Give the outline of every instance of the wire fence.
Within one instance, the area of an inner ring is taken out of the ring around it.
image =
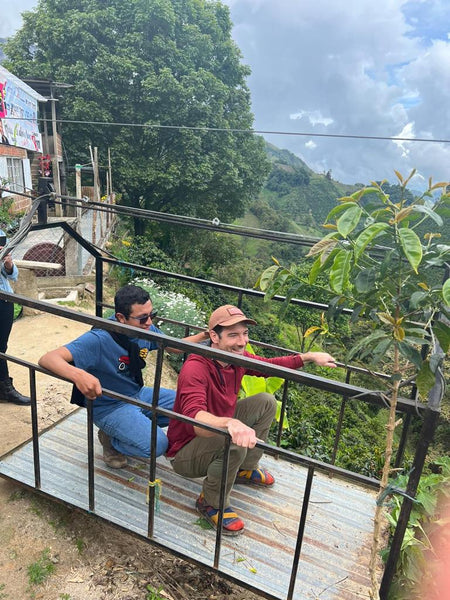
[[[47,229],[29,231],[22,241],[15,246],[12,253],[15,261],[32,261],[60,265],[59,270],[51,267],[33,268],[36,277],[42,277],[72,275],[76,276],[90,275],[94,267],[92,256],[56,223],[65,221],[87,241],[100,248],[104,246],[116,222],[115,216],[110,211],[102,212],[88,206],[77,208],[75,217],[60,217],[48,216],[48,222],[56,225]],[[15,219],[4,225],[0,224],[9,238],[13,237],[20,228],[21,219]],[[37,222],[38,218],[36,215],[33,219],[33,224]],[[109,199],[104,203],[109,205]]]

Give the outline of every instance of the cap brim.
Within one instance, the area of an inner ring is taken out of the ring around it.
[[[238,323],[246,323],[252,325],[257,325],[256,321],[253,320],[249,318],[241,316],[235,316],[216,324],[212,327],[210,328],[212,329],[218,325],[223,326],[221,327],[226,327],[234,325]]]

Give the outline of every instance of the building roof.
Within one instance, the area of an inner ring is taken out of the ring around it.
[[[31,87],[37,92],[43,96],[47,99],[51,99],[55,98],[55,91],[62,89],[72,88],[74,85],[65,83],[52,81],[47,79],[35,78],[24,78],[24,82]]]
[[[7,79],[12,82],[19,88],[26,92],[30,96],[39,102],[46,102],[47,99],[36,91],[21,79],[16,76],[9,71],[7,69],[0,65],[0,79]]]

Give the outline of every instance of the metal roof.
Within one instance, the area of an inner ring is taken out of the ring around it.
[[[369,597],[370,581],[368,570],[376,494],[375,490],[316,472],[314,476],[294,594],[296,600],[320,599],[325,600],[358,600]],[[265,455],[262,462],[276,477],[275,487],[267,490],[248,486],[236,486],[232,492],[233,506],[247,525],[244,534],[234,538],[222,537],[219,571],[270,597],[285,598],[288,590],[307,472],[304,467]],[[174,473],[168,461],[162,457],[157,460],[157,476],[163,483],[155,517],[153,542],[211,568],[214,564],[215,532],[201,528],[195,508],[195,501],[201,489],[201,480],[185,479]],[[39,436],[41,492],[89,512],[87,456],[87,412],[81,408]],[[149,464],[143,459],[130,459],[127,468],[114,471],[105,465],[101,457],[101,447],[95,438],[94,478],[95,514],[140,536],[146,537],[148,529],[148,508],[146,497]],[[33,449],[31,440],[0,459],[0,475],[34,488]]]
[[[31,87],[37,92],[43,96],[47,99],[55,98],[55,91],[66,89],[73,87],[72,84],[65,83],[52,81],[52,80],[36,78],[24,78],[24,82]]]

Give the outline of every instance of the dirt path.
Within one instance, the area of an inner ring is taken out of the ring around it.
[[[79,512],[50,501],[0,478],[0,600],[218,600],[255,600],[256,596],[245,590],[231,585],[200,569]],[[42,354],[75,338],[90,327],[47,314],[39,314],[35,316],[21,318],[14,324],[7,353],[35,364]],[[50,426],[70,411],[70,384],[37,373],[39,429]],[[1,402],[0,407],[0,456],[31,437],[30,409]],[[28,370],[10,362],[10,373],[18,390],[26,395],[29,391]],[[163,383],[166,387],[175,387],[174,373],[165,367]]]

